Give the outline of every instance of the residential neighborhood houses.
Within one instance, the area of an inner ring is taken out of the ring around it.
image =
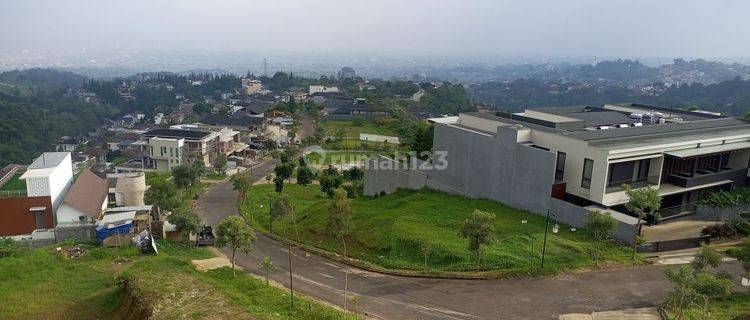
[[[269,77],[243,76],[231,89],[199,94],[149,76],[117,83],[117,96],[131,104],[139,101],[141,87],[156,88],[167,102],[117,114],[90,134],[61,136],[30,164],[12,164],[0,170],[0,234],[31,248],[73,241],[91,241],[106,247],[120,247],[145,236],[194,244],[211,243],[220,219],[238,213],[245,225],[277,239],[294,233],[299,246],[287,251],[306,251],[302,245],[317,246],[329,256],[343,255],[354,266],[368,266],[402,275],[445,278],[491,278],[498,274],[530,277],[583,269],[600,270],[600,264],[615,268],[647,265],[642,255],[700,248],[703,244],[728,240],[708,232],[731,221],[747,221],[738,210],[707,204],[707,197],[744,190],[750,180],[750,121],[709,112],[635,103],[530,108],[514,113],[485,108],[471,108],[476,111],[445,114],[419,102],[437,87],[429,83],[402,82],[414,93],[377,96],[383,85],[358,78],[352,68],[342,68],[337,74],[341,88],[324,81],[276,90]],[[328,210],[357,210],[357,221],[347,237],[330,230]],[[650,212],[633,210],[633,192],[651,192],[658,202]],[[303,218],[271,216],[285,198],[306,212]],[[601,216],[610,227],[597,239],[593,221]],[[472,232],[482,232],[500,240],[472,243]],[[192,90],[202,87],[208,79],[187,79]],[[347,244],[362,255],[347,258]],[[194,225],[183,225],[180,219],[194,219]]]

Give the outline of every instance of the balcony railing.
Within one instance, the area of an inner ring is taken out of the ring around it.
[[[666,177],[666,182],[680,187],[687,188],[727,180],[737,181],[747,178],[747,168],[739,169],[733,169],[723,168],[718,172],[697,170],[694,175],[680,174],[671,174]]]
[[[633,188],[640,188],[659,184],[659,175],[654,176],[649,176],[640,178],[624,180],[616,181],[609,181],[606,186],[606,193],[618,192],[623,190],[622,185],[629,185]]]
[[[17,198],[26,197],[27,195],[27,191],[25,190],[3,190],[5,191],[0,191],[0,198]]]
[[[675,217],[695,213],[697,210],[697,206],[698,202],[691,203],[686,203],[675,206],[662,208],[658,210],[662,220],[668,220]]]

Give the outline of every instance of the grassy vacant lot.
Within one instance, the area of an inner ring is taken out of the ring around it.
[[[417,191],[400,190],[393,194],[375,198],[362,197],[352,200],[354,230],[347,241],[348,254],[363,261],[390,268],[422,270],[424,259],[419,250],[424,244],[433,247],[428,257],[428,268],[432,270],[465,271],[475,270],[473,261],[467,249],[467,241],[458,235],[461,222],[477,209],[493,212],[498,216],[495,222],[495,234],[497,241],[485,248],[482,263],[482,270],[496,270],[499,275],[515,275],[549,273],[563,270],[596,266],[598,261],[624,262],[629,260],[629,252],[626,247],[613,243],[595,243],[585,230],[571,231],[569,227],[561,226],[559,234],[549,233],[545,270],[538,270],[544,234],[544,217],[508,207],[493,201],[471,199],[428,190]],[[283,190],[294,200],[295,216],[300,240],[305,243],[340,252],[341,244],[324,233],[328,215],[329,201],[320,191],[318,186],[303,187],[289,184]],[[268,202],[268,194],[274,194],[272,185],[259,185],[253,187],[249,193],[249,204],[259,228],[268,229],[268,205],[259,206]],[[281,219],[273,223],[273,232],[298,240],[291,219]],[[529,222],[523,225],[522,219]]]
[[[1,187],[0,186],[0,191],[21,190],[26,190],[26,184],[24,180],[20,180],[19,178],[21,174],[15,174],[14,176]]]
[[[364,133],[381,135],[398,136],[395,132],[389,128],[377,125],[375,122],[363,120],[360,126],[355,126],[354,121],[342,120],[324,120],[320,123],[325,129],[327,135],[334,135],[334,132],[342,130],[348,138],[359,139],[359,134]]]
[[[747,293],[743,294],[734,294],[726,298],[720,299],[712,300],[709,305],[710,319],[715,320],[725,320],[746,319],[750,319],[750,294]],[[687,319],[696,320],[703,319],[702,301],[699,306],[697,305],[690,309],[686,313]]]
[[[241,272],[233,279],[228,268],[216,269],[203,273],[195,270],[188,260],[208,258],[214,256],[210,251],[203,249],[190,249],[168,242],[159,242],[160,255],[142,255],[133,247],[111,249],[96,247],[90,249],[80,258],[66,258],[55,253],[53,248],[44,248],[0,259],[0,319],[140,319],[149,314],[156,319],[222,319],[226,318],[287,319],[343,319],[343,314],[331,308],[323,306],[303,297],[293,315],[289,313],[288,305],[289,297],[287,292],[272,286],[268,287],[260,280]]]
[[[318,153],[312,153],[307,155],[306,159],[314,164],[326,164],[359,163],[364,162],[368,157],[379,153],[374,151],[364,151],[360,152],[350,151],[327,151],[324,156]]]

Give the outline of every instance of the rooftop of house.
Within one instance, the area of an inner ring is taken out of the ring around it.
[[[510,125],[518,125],[529,128],[558,134],[575,139],[586,141],[591,145],[606,146],[618,146],[645,141],[676,139],[692,139],[737,133],[750,133],[750,120],[722,116],[716,114],[632,103],[630,104],[608,104],[603,107],[581,106],[534,108],[521,113],[510,113],[502,112],[486,113],[474,112],[469,115],[500,122]]]
[[[170,138],[181,138],[193,140],[199,140],[204,138],[211,134],[211,132],[192,130],[172,129],[168,129],[161,128],[157,129],[153,129],[143,133],[143,137],[153,138],[151,137]]]
[[[32,164],[27,167],[27,170],[42,169],[54,168],[61,164],[66,157],[70,155],[70,152],[44,152],[32,162]]]
[[[253,124],[260,124],[264,122],[264,117],[245,116],[229,117],[218,116],[214,115],[210,115],[203,118],[200,122],[208,125],[221,126],[228,126],[247,127]]]
[[[90,170],[84,170],[73,184],[65,197],[63,202],[75,208],[84,213],[93,219],[98,219],[102,209],[102,205],[108,193],[108,185],[106,180],[100,177]]]

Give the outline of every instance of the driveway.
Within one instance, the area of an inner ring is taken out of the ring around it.
[[[554,319],[563,314],[578,313],[650,307],[661,301],[670,288],[663,271],[675,266],[650,266],[622,270],[580,273],[541,278],[496,280],[460,280],[417,278],[383,275],[350,267],[349,280],[349,308],[378,319]],[[294,248],[292,263],[294,271],[293,283],[295,291],[324,300],[332,304],[343,305],[344,267],[337,262],[314,255],[305,256],[303,251]],[[289,286],[287,246],[258,233],[253,252],[238,257],[238,264],[251,273],[261,274],[257,263],[265,256],[269,256],[279,268],[271,277],[285,286]],[[229,181],[214,186],[199,200],[199,213],[206,223],[215,225],[227,215],[235,213],[235,196]],[[728,262],[721,267],[737,277],[738,283],[741,268],[738,262]],[[263,170],[272,170],[273,166],[259,165],[253,172],[257,178],[264,177]],[[354,303],[351,299],[352,295],[357,296]]]

